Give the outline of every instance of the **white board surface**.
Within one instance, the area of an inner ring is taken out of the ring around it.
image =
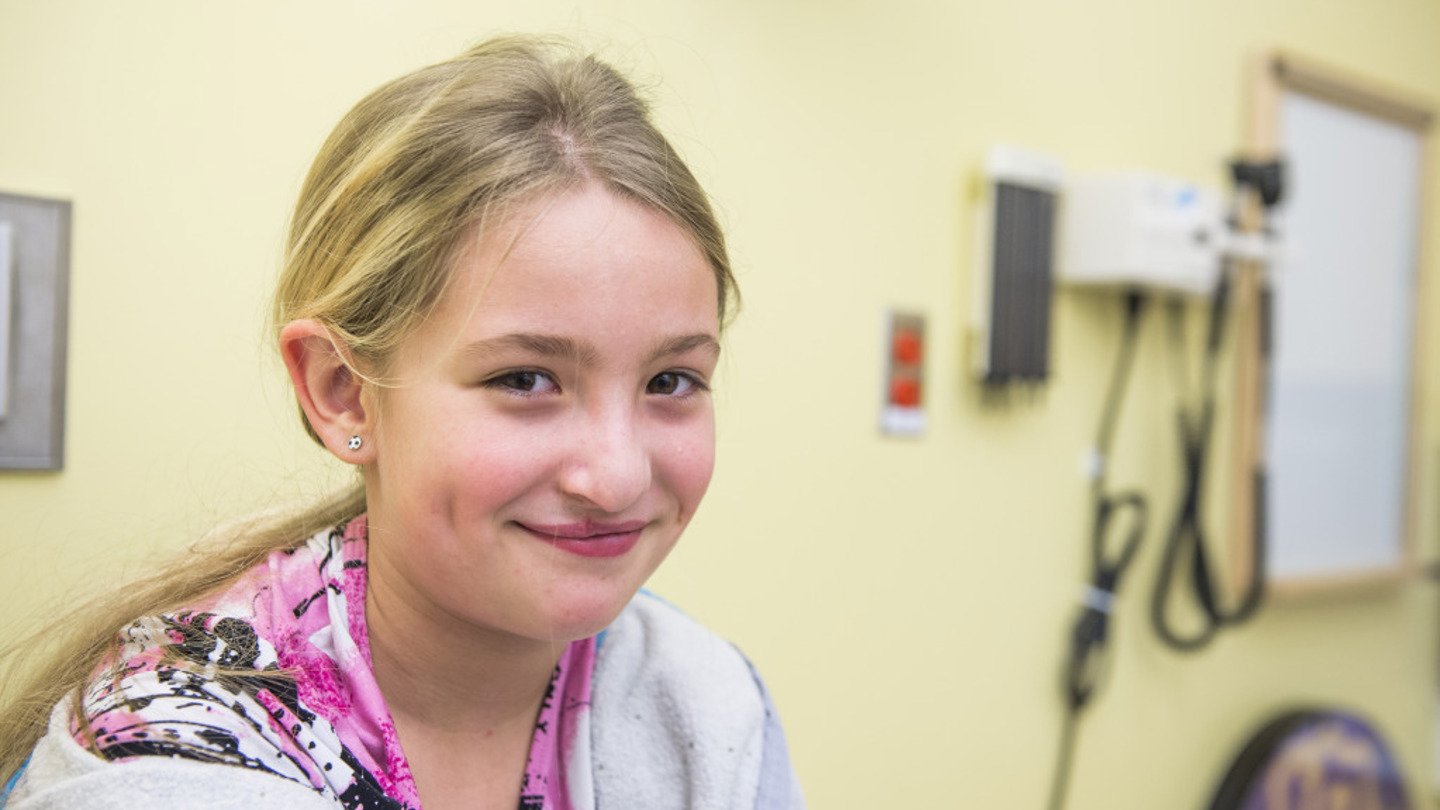
[[[1275,220],[1285,243],[1285,261],[1274,273],[1275,297],[1267,446],[1269,485],[1266,499],[1269,571],[1274,580],[1343,576],[1395,568],[1404,562],[1409,459],[1422,143],[1416,130],[1302,94],[1288,91],[1281,102],[1280,138],[1289,169],[1287,197]]]

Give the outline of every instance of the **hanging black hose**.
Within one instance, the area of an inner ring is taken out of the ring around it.
[[[1171,648],[1189,653],[1204,648],[1222,627],[1243,622],[1255,613],[1263,602],[1265,574],[1264,474],[1257,470],[1253,482],[1255,506],[1255,524],[1253,534],[1251,580],[1238,605],[1231,607],[1222,606],[1214,575],[1203,520],[1203,488],[1215,414],[1215,379],[1229,305],[1231,267],[1225,266],[1212,298],[1199,401],[1182,403],[1178,414],[1182,467],[1181,495],[1175,517],[1165,542],[1151,602],[1151,621],[1159,637]],[[1167,611],[1182,560],[1188,560],[1191,591],[1201,614],[1200,628],[1188,633],[1176,630]],[[1269,293],[1261,295],[1261,353],[1268,354],[1268,317]],[[1184,357],[1182,310],[1172,312],[1177,357]]]
[[[1228,310],[1233,271],[1232,262],[1223,262],[1219,282],[1212,298],[1199,403],[1187,402],[1180,407],[1178,416],[1182,464],[1182,484],[1178,510],[1164,546],[1151,603],[1152,624],[1162,641],[1177,651],[1194,652],[1206,647],[1221,628],[1246,621],[1258,610],[1264,599],[1266,571],[1266,477],[1262,466],[1252,472],[1253,525],[1252,529],[1250,583],[1234,608],[1223,605],[1212,570],[1203,523],[1203,487],[1215,413],[1215,378]],[[1232,228],[1240,225],[1240,199],[1248,192],[1258,207],[1260,234],[1271,235],[1263,219],[1284,197],[1286,170],[1283,160],[1254,161],[1239,159],[1229,164],[1237,198],[1229,220]],[[1200,627],[1188,633],[1176,630],[1167,611],[1182,561],[1188,559],[1191,593],[1201,615]],[[1262,278],[1259,299],[1259,353],[1263,370],[1269,362],[1271,335],[1272,297],[1268,282]],[[1175,316],[1177,356],[1184,356],[1179,310]]]
[[[1106,476],[1113,436],[1133,362],[1145,299],[1138,291],[1130,291],[1125,296],[1125,325],[1120,349],[1110,383],[1094,450],[1092,476],[1091,577],[1080,613],[1073,628],[1064,673],[1066,713],[1057,754],[1049,805],[1052,810],[1060,810],[1064,804],[1071,765],[1078,716],[1096,691],[1108,645],[1108,626],[1113,598],[1143,539],[1148,508],[1143,494],[1134,490],[1112,494],[1106,491]],[[1129,518],[1118,553],[1109,557],[1107,539],[1126,514]]]

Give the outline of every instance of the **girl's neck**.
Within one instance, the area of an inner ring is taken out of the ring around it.
[[[376,680],[396,723],[420,724],[435,732],[496,733],[521,728],[528,735],[555,668],[567,645],[562,642],[548,643],[476,627],[438,609],[401,587],[381,558],[370,557],[365,611],[372,664]]]

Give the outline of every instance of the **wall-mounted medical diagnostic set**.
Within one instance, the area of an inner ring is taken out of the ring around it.
[[[1247,620],[1260,606],[1264,591],[1264,525],[1257,516],[1248,584],[1236,599],[1224,598],[1206,536],[1202,498],[1216,410],[1216,375],[1237,273],[1259,272],[1263,289],[1277,251],[1265,214],[1280,201],[1284,178],[1281,163],[1238,160],[1230,165],[1232,188],[1228,201],[1220,192],[1150,172],[1120,172],[1067,177],[1058,161],[1011,147],[995,147],[986,158],[975,278],[974,365],[978,380],[987,388],[1042,382],[1049,371],[1050,309],[1056,285],[1116,290],[1123,320],[1121,340],[1088,466],[1091,493],[1090,574],[1070,637],[1063,677],[1066,712],[1049,806],[1063,807],[1077,717],[1095,693],[1107,650],[1113,600],[1142,543],[1150,517],[1150,498],[1141,490],[1111,491],[1108,481],[1109,460],[1144,315],[1153,299],[1164,299],[1171,318],[1172,346],[1177,364],[1186,368],[1185,311],[1204,300],[1209,314],[1198,388],[1177,408],[1178,452],[1182,474],[1181,493],[1166,531],[1161,568],[1152,591],[1151,618],[1158,637],[1174,650],[1195,651],[1209,643],[1221,627]],[[1170,610],[1182,583],[1199,619],[1178,628]],[[1263,503],[1264,471],[1258,466],[1251,475],[1257,503]],[[1269,295],[1265,295],[1260,333],[1265,335]]]

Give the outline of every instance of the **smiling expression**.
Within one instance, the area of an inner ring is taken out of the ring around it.
[[[386,369],[398,382],[373,396],[375,458],[365,469],[371,538],[371,579],[428,615],[473,628],[537,640],[564,641],[595,634],[610,622],[670,551],[706,491],[714,461],[714,421],[709,385],[719,355],[715,273],[687,234],[662,214],[593,184],[530,203],[475,238],[458,255],[453,278],[425,323],[401,345]]]

